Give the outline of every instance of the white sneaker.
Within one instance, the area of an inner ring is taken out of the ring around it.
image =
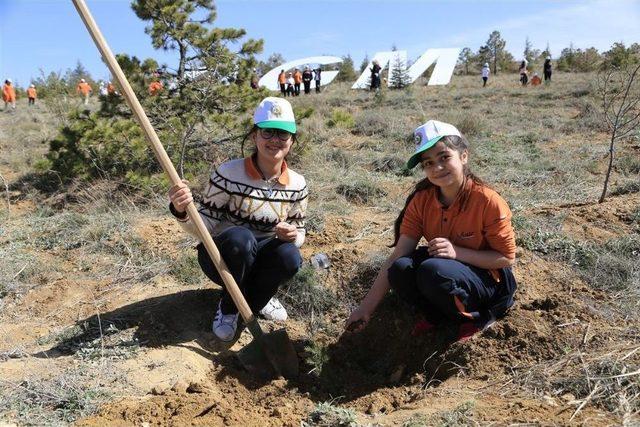
[[[225,342],[229,342],[233,341],[236,333],[239,313],[231,314],[226,315],[221,312],[220,303],[219,303],[217,311],[214,318],[212,328],[214,333],[220,340]]]
[[[268,320],[283,321],[287,320],[288,316],[286,310],[282,305],[276,297],[272,297],[264,307],[259,312],[264,318]]]

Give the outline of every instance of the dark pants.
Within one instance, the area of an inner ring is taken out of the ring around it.
[[[300,93],[300,83],[295,83],[294,88],[295,95],[298,96]]]
[[[380,76],[372,76],[371,79],[371,83],[370,90],[375,90],[380,88]]]
[[[483,87],[485,87],[488,80],[488,77],[482,77],[483,83]]]
[[[492,315],[489,311],[494,301],[502,298],[500,287],[504,285],[495,281],[488,270],[468,265],[456,260],[440,258],[430,258],[426,247],[420,247],[409,256],[398,258],[388,270],[388,279],[395,292],[403,299],[423,313],[426,319],[432,323],[437,324],[449,320],[461,322],[469,319],[461,314],[455,303],[454,296],[458,298],[463,304],[467,313],[471,313],[476,320],[488,320]]]
[[[551,81],[551,77],[552,73],[551,71],[544,71],[544,80],[545,82],[549,81],[549,82]]]
[[[35,98],[28,98],[28,105],[34,105],[35,103]]]
[[[287,86],[286,92],[286,96],[294,96],[295,92],[293,85],[289,84]]]
[[[286,93],[285,84],[281,83],[280,86],[280,91],[283,96],[286,96]]]
[[[520,77],[520,81],[522,85],[523,86],[527,85],[528,81],[528,77],[527,74],[521,74]]]
[[[304,86],[304,90],[305,94],[309,94],[310,92],[310,86],[311,82],[309,81],[303,81]]]
[[[315,89],[316,93],[320,93],[321,91],[321,81],[319,80],[315,80]]]
[[[299,250],[294,244],[276,239],[266,238],[257,240],[251,231],[243,227],[235,226],[226,230],[214,238],[215,243],[252,311],[256,313],[263,308],[266,304],[275,294],[279,286],[287,280],[294,276],[303,263]],[[203,244],[197,246],[199,264],[207,277],[224,288],[224,284],[218,272],[209,257]],[[224,314],[238,313],[230,294],[224,289],[221,301],[221,309]]]

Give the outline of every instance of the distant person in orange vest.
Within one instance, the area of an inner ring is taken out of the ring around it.
[[[163,90],[164,87],[162,83],[158,80],[154,80],[149,86],[148,91],[149,89],[149,94],[152,96],[156,96],[160,94]]]
[[[541,78],[539,77],[537,73],[534,73],[534,74],[531,80],[531,85],[533,86],[537,86],[541,84],[542,82]]]
[[[11,105],[12,109],[15,110],[16,93],[13,85],[11,79],[6,79],[3,88],[3,92],[4,110],[6,111],[9,105]]]
[[[278,76],[278,82],[280,89],[281,95],[286,97],[286,75],[284,69],[282,69]]]
[[[294,74],[293,73],[294,83],[294,95],[299,97],[300,93],[300,87],[302,80],[302,74],[298,68],[296,68]]]
[[[28,105],[34,105],[37,97],[37,92],[34,84],[31,84],[27,90],[28,101]]]
[[[77,87],[76,91],[83,97],[84,101],[83,100],[84,105],[88,105],[89,101],[89,97],[92,92],[92,90],[91,86],[87,83],[86,83],[85,79],[81,79]]]

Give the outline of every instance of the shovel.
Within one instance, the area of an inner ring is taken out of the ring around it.
[[[274,376],[282,376],[286,378],[297,377],[299,369],[297,355],[292,343],[284,329],[265,334],[262,330],[213,241],[200,216],[195,204],[191,202],[187,207],[187,211],[197,230],[199,236],[234,302],[254,339],[237,354],[240,361],[247,370],[263,378],[270,378]],[[73,3],[108,67],[122,89],[123,95],[134,116],[142,128],[157,159],[174,186],[182,182],[143,109],[92,16],[83,0],[72,0]]]

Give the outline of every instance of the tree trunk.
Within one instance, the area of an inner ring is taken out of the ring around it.
[[[497,48],[495,48],[493,53],[494,53],[493,57],[494,61],[493,60],[494,69],[493,71],[494,75],[497,75]]]
[[[602,193],[599,199],[598,203],[603,203],[606,197],[611,172],[614,159],[614,147],[615,137],[616,133],[614,128],[611,139],[609,151],[609,162]]]

